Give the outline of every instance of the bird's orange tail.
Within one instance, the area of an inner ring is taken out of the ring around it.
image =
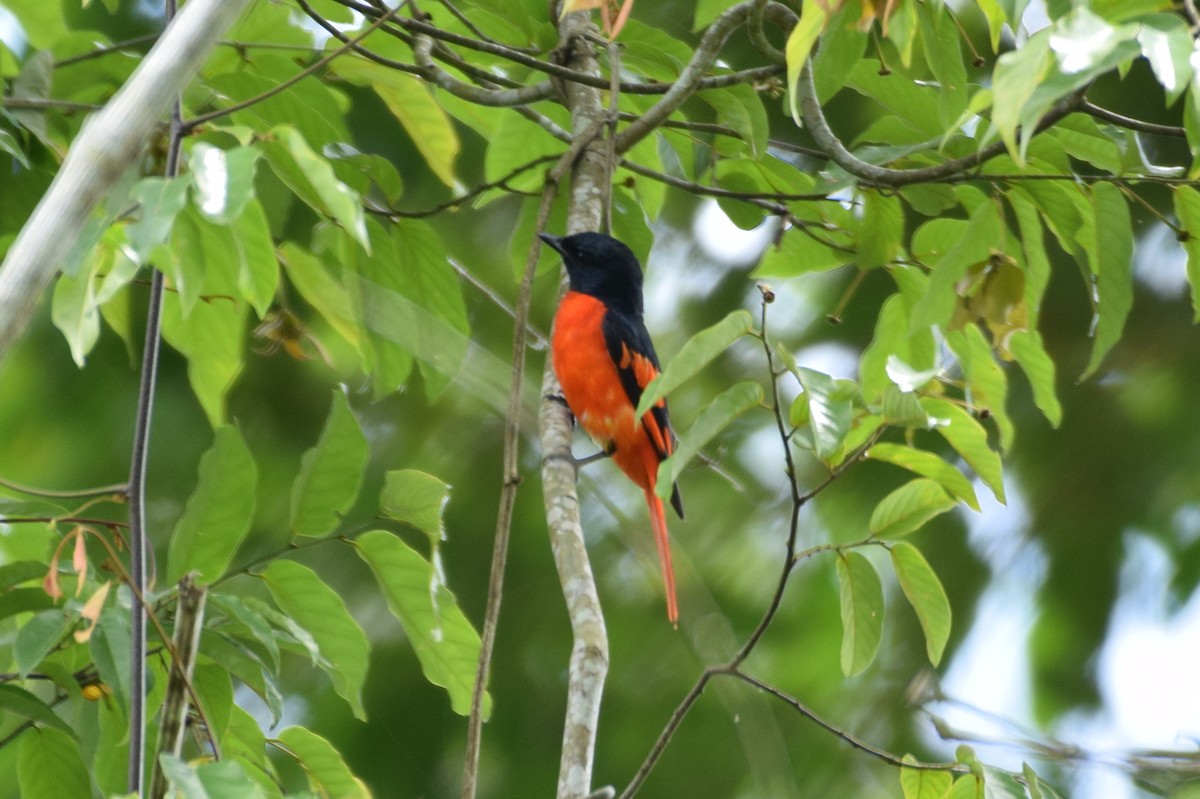
[[[668,619],[674,627],[678,627],[678,611],[673,570],[663,503],[654,492],[653,487],[645,489],[645,495],[648,506],[664,581],[667,604],[667,611]]]

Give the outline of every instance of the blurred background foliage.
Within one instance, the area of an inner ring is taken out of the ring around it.
[[[986,502],[983,515],[960,507],[913,536],[942,580],[954,612],[953,634],[940,670],[931,674],[919,624],[889,577],[884,645],[873,667],[847,680],[839,668],[841,626],[833,556],[816,557],[799,565],[777,618],[747,667],[855,735],[887,749],[933,760],[953,759],[953,741],[940,741],[927,715],[953,712],[962,737],[990,721],[945,699],[1003,714],[1031,727],[1034,739],[1095,735],[1085,743],[1123,748],[1185,743],[1198,729],[1163,730],[1150,742],[1125,734],[1112,704],[1124,686],[1104,683],[1102,652],[1119,644],[1116,608],[1141,596],[1167,620],[1193,603],[1200,572],[1200,453],[1193,399],[1200,395],[1200,358],[1179,244],[1156,217],[1171,212],[1168,190],[1138,188],[1149,208],[1134,204],[1136,298],[1124,333],[1098,374],[1077,382],[1089,359],[1091,311],[1077,262],[1056,248],[1039,329],[1057,368],[1063,423],[1055,430],[1034,406],[1025,378],[1011,368],[1009,409],[1018,433],[1004,464],[1009,507]],[[625,785],[704,665],[727,658],[762,615],[778,575],[789,510],[782,454],[769,413],[755,410],[728,428],[681,480],[689,519],[672,525],[683,621],[677,632],[663,618],[661,589],[640,496],[606,462],[587,466],[581,489],[585,525],[611,640],[611,665],[600,726],[595,785]],[[465,391],[460,380],[431,401],[425,375],[377,398],[338,338],[299,296],[288,301],[333,362],[302,339],[302,358],[247,331],[244,367],[228,397],[227,415],[243,436],[258,467],[257,512],[235,567],[287,546],[289,486],[326,420],[332,387],[343,384],[371,448],[365,483],[347,522],[369,520],[388,469],[422,469],[451,485],[442,551],[449,586],[476,627],[483,615],[500,478],[504,396]],[[357,721],[325,675],[291,653],[281,678],[284,723],[305,726],[328,738],[377,797],[455,796],[461,776],[465,720],[451,711],[445,691],[429,683],[361,561],[346,547],[330,543],[295,554],[335,586],[371,639],[373,652],[363,697],[369,718]],[[0,367],[0,478],[51,490],[120,482],[129,470],[141,322],[130,345],[106,327],[81,369],[51,321],[48,297],[28,332]],[[490,688],[494,703],[483,745],[481,796],[545,796],[553,791],[558,769],[570,631],[547,541],[537,473],[538,451],[527,424],[506,589]],[[773,797],[898,795],[896,772],[744,684],[717,681],[691,711],[643,790],[645,796]],[[665,362],[695,333],[740,307],[758,311],[755,266],[775,221],[750,236],[727,223],[711,201],[668,188],[647,268],[647,321]],[[460,284],[472,341],[464,370],[486,370],[510,358],[511,319],[494,298],[515,303],[515,265],[527,247],[520,196],[447,211],[428,218],[449,258],[473,278]],[[851,378],[893,282],[875,269],[847,296],[853,269],[770,280],[778,295],[767,326],[806,366]],[[186,359],[165,347],[150,455],[150,525],[159,565],[214,433],[188,382]],[[402,209],[426,209],[453,196],[382,102],[366,88],[342,85],[337,119],[296,118],[296,126],[332,124],[360,148],[395,163],[403,179]],[[872,509],[906,474],[886,464],[864,462],[849,470],[802,513],[800,547],[863,538]],[[60,6],[72,36],[52,44],[56,59],[160,30],[159,11],[142,3],[113,2]],[[741,342],[671,397],[672,413],[684,431],[716,395],[739,379],[767,380],[767,368],[754,342]],[[49,181],[57,156],[33,141],[29,169],[0,152],[0,250],[11,240]],[[1179,125],[1183,102],[1169,108],[1144,60],[1122,77],[1112,73],[1095,82],[1090,99],[1138,119]],[[137,59],[116,56],[55,73],[54,95],[101,102],[128,76]],[[274,230],[300,230],[315,221],[260,167],[257,188]],[[692,2],[639,3],[633,19],[691,44]],[[52,543],[44,527],[0,526],[0,561],[47,558]],[[285,6],[262,2],[253,33],[285,41],[307,47],[312,33]],[[837,129],[862,131],[887,113],[859,94],[844,91],[825,110]],[[487,139],[460,124],[459,181],[467,187],[483,182]],[[1039,765],[1066,794],[1096,784],[1079,764],[1048,749]],[[558,289],[557,265],[548,260],[536,284],[531,325],[547,334]],[[1136,541],[1151,545],[1164,595],[1122,574]],[[806,144],[780,99],[764,102],[773,135]],[[1147,136],[1144,145],[1158,163],[1186,163],[1184,142]],[[989,53],[984,15],[964,3],[958,17],[979,52]],[[967,643],[980,637],[1021,657],[987,669]],[[734,37],[721,56],[734,69],[761,61],[746,37]],[[1034,754],[1021,746],[995,749],[996,760],[1009,768]],[[266,597],[260,580],[241,575],[227,585],[238,593]],[[1010,608],[1008,620],[979,612],[989,590]],[[825,468],[812,460],[801,463],[800,486],[819,484]],[[131,320],[145,316],[145,283],[129,291]],[[51,115],[61,138],[72,138],[81,116]],[[0,746],[0,775],[15,773],[17,746]],[[528,366],[533,392],[547,352],[535,344]],[[260,700],[241,689],[236,698],[258,718],[270,721]],[[1169,657],[1196,656],[1195,624]],[[1166,707],[1194,685],[1156,685]],[[286,782],[298,790],[304,775],[277,757]],[[82,726],[97,725],[94,702],[79,711]],[[18,796],[15,780],[0,777],[0,797]],[[991,56],[972,67],[972,80],[991,74]],[[0,722],[1,738],[21,720],[9,713]],[[295,54],[283,51],[277,62],[292,69]],[[237,59],[237,48],[222,48],[216,58]],[[997,683],[961,673],[976,667]],[[1087,719],[1108,720],[1098,733]]]

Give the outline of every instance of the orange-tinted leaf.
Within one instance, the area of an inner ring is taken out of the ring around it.
[[[73,634],[76,642],[83,643],[89,640],[95,628],[111,586],[111,582],[105,582],[88,600],[81,611],[81,615],[87,623],[83,629],[77,630]]]

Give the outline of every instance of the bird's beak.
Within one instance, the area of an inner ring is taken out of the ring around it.
[[[565,255],[562,245],[562,238],[544,232],[538,234],[543,241],[552,248],[561,254]]]

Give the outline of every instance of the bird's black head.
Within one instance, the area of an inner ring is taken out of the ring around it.
[[[609,236],[592,231],[559,238],[545,233],[538,235],[550,246],[561,254],[569,276],[570,286],[573,291],[597,297],[611,307],[624,312],[640,316],[643,311],[642,291],[643,275],[637,258],[625,244]]]

